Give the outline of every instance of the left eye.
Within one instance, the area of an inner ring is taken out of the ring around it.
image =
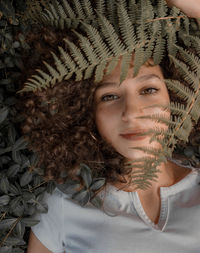
[[[119,98],[119,96],[110,94],[108,95],[102,96],[101,100],[104,101],[108,101],[115,100]]]
[[[141,92],[145,92],[142,94],[146,95],[144,94],[152,94],[157,92],[159,90],[156,88],[148,88],[144,90]],[[155,90],[155,92],[150,92],[148,91],[153,91],[151,90]],[[147,92],[146,93],[146,91],[147,91]]]

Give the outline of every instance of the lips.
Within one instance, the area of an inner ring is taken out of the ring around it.
[[[148,135],[143,136],[139,136],[139,134],[143,133],[147,130],[136,130],[134,131],[128,131],[122,134],[120,134],[120,136],[128,140],[142,140],[146,138],[147,136]]]

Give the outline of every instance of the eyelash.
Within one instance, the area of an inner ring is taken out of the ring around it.
[[[107,95],[102,96],[101,100],[105,102],[106,101],[110,101],[115,99],[105,100],[103,99],[107,97],[112,97],[116,96],[119,97],[117,95],[109,94]],[[146,95],[152,95],[158,91],[159,89],[151,87],[149,88],[147,88],[142,91],[142,92],[148,90],[152,90],[153,89],[157,91],[153,93],[151,93],[143,94]]]

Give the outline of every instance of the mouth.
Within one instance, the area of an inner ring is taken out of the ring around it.
[[[137,141],[145,139],[147,136],[138,136],[135,134],[122,134],[124,135],[119,135],[124,138],[124,139]]]
[[[141,130],[143,131],[139,130],[141,131],[137,131],[121,134],[119,135],[124,138],[124,139],[137,141],[145,139],[147,136],[148,135],[141,136],[139,135],[145,132],[147,130]]]

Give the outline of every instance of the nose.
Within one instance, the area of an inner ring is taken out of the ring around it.
[[[143,105],[138,100],[132,93],[132,96],[129,92],[129,94],[127,94],[124,100],[124,102],[122,108],[122,121],[127,122],[131,121],[137,117],[140,116],[142,116],[144,113]]]

